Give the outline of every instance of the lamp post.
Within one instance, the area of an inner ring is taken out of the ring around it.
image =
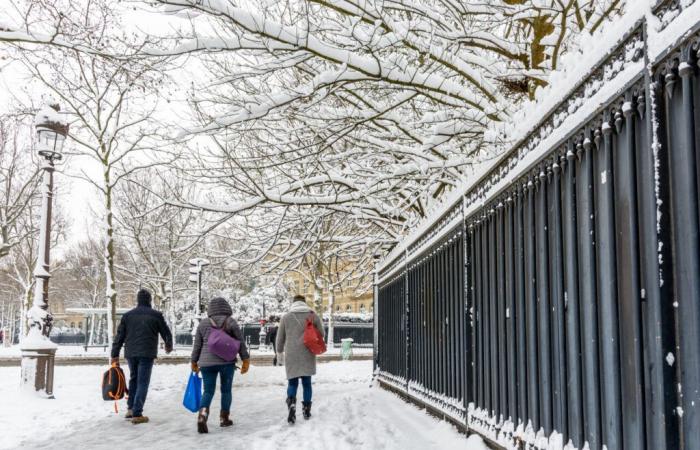
[[[42,172],[42,210],[39,239],[38,258],[34,273],[36,279],[35,292],[32,306],[27,313],[29,328],[27,335],[22,337],[21,347],[22,359],[22,368],[21,372],[22,386],[28,390],[32,390],[47,398],[53,398],[53,385],[54,359],[57,346],[49,340],[49,336],[52,326],[52,317],[48,310],[48,293],[50,274],[50,246],[53,192],[53,173],[55,169],[55,161],[62,159],[62,149],[69,131],[69,126],[59,114],[59,106],[44,107],[35,115],[35,125],[38,137],[37,152],[43,159]]]
[[[198,321],[202,316],[205,310],[202,300],[202,277],[203,267],[209,266],[210,262],[203,258],[194,258],[189,260],[190,266],[189,271],[190,274],[189,279],[190,282],[196,283],[197,289],[197,293],[194,311],[193,326],[192,334],[195,335]]]

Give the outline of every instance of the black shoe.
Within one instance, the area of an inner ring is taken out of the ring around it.
[[[197,427],[198,433],[203,434],[208,433],[207,421],[209,413],[209,408],[204,407],[200,409],[197,421]]]
[[[312,402],[302,402],[302,410],[304,419],[307,420],[311,417],[311,410]]]
[[[288,422],[290,425],[295,423],[296,419],[296,398],[294,397],[288,397],[286,401],[286,403],[288,407]]]

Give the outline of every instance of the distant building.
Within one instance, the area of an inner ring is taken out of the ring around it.
[[[371,290],[360,295],[356,295],[353,286],[348,285],[337,288],[335,292],[334,311],[339,312],[366,313],[373,311],[373,295]],[[291,288],[293,295],[300,294],[306,297],[309,304],[313,303],[314,293],[313,284],[307,281],[301,274],[295,273],[291,273],[287,275],[287,280]],[[323,301],[324,311],[328,308],[328,293],[324,291],[322,297]]]

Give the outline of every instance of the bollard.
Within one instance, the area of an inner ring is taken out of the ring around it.
[[[341,339],[341,354],[342,360],[349,360],[352,356],[353,352],[352,349],[353,339],[351,338],[345,338]]]

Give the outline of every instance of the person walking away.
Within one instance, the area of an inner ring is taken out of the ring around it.
[[[172,334],[161,312],[154,310],[151,306],[152,299],[149,291],[145,289],[140,289],[137,294],[137,307],[125,313],[122,317],[112,346],[111,355],[113,365],[119,365],[119,356],[122,346],[125,346],[124,355],[128,364],[130,373],[129,384],[129,394],[127,404],[128,409],[125,418],[130,419],[133,424],[145,423],[149,421],[148,417],[142,414],[148,391],[153,365],[158,353],[158,336],[160,335],[165,343],[165,352],[170,353],[173,348]]]
[[[313,324],[323,336],[324,332],[322,321],[306,303],[305,296],[297,295],[293,299],[290,309],[281,319],[277,332],[276,347],[284,356],[284,362],[288,384],[286,401],[288,409],[288,424],[294,424],[296,420],[296,401],[298,387],[300,380],[303,387],[303,393],[302,410],[304,419],[308,420],[311,416],[312,396],[312,390],[311,377],[316,374],[316,356],[304,346],[303,337],[307,319],[311,319]]]
[[[273,366],[277,366],[277,353],[276,340],[278,328],[278,323],[277,325],[278,318],[274,316],[271,316],[268,323],[269,323],[267,331],[267,335],[268,337],[274,353],[273,360]]]
[[[238,354],[242,360],[241,374],[245,374],[249,368],[249,354],[240,327],[232,315],[232,310],[228,302],[223,298],[218,297],[211,300],[208,306],[208,318],[200,320],[196,333],[191,358],[191,364],[193,372],[201,372],[203,380],[204,390],[201,401],[201,407],[197,420],[197,428],[199,433],[208,433],[207,422],[210,408],[216,388],[217,375],[220,379],[221,402],[220,419],[220,427],[228,427],[234,424],[229,416],[232,402],[232,386],[236,360],[228,361],[210,351],[208,344],[209,336],[213,328],[221,329],[241,343]]]

